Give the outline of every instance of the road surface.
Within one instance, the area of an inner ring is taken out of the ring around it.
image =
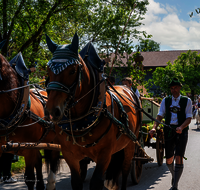
[[[189,138],[185,156],[188,158],[184,163],[184,170],[181,178],[179,184],[179,190],[200,190],[200,169],[199,165],[200,161],[200,130],[197,129],[194,118],[190,125],[189,134]],[[151,163],[144,164],[143,167],[142,176],[139,185],[132,185],[132,182],[130,176],[129,177],[127,186],[127,190],[169,190],[171,186],[170,187],[171,180],[171,176],[166,165],[165,160],[162,166],[158,167],[156,161],[156,153],[155,149],[149,148],[145,148],[146,152],[155,159],[155,161]],[[56,186],[57,190],[72,190],[70,182],[70,175],[69,168],[63,159],[61,170],[57,175],[57,181]],[[16,174],[12,177],[18,178],[18,182],[14,184],[8,184],[0,183],[0,190],[26,190],[27,188],[24,182],[23,175],[21,172],[20,174]],[[84,183],[84,190],[89,190],[89,180],[90,180],[95,167],[95,163],[90,163],[86,179]],[[46,184],[47,173],[44,168],[44,179]],[[106,188],[103,189],[106,190]]]

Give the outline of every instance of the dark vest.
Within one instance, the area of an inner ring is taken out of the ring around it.
[[[178,126],[179,126],[184,123],[184,122],[186,119],[186,115],[185,111],[187,104],[188,98],[184,96],[181,96],[180,99],[179,103],[180,107],[180,109],[177,113],[178,122]],[[165,123],[168,125],[170,125],[171,117],[170,107],[172,103],[172,97],[170,96],[171,97],[166,97],[165,100],[165,110],[166,108]],[[189,129],[189,126],[187,126],[187,127],[182,130],[185,131]]]

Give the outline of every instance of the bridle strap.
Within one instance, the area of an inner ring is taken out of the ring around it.
[[[81,77],[79,73],[80,73],[82,69],[82,65],[80,64],[79,63],[78,72],[78,76],[76,81],[69,87],[61,83],[54,81],[48,83],[46,89],[47,93],[52,90],[59,91],[63,92],[69,95],[74,96],[75,94],[77,85],[81,82],[79,82],[81,79]]]
[[[82,81],[81,76],[81,74],[80,74],[82,71],[82,66],[79,62],[78,73],[78,74],[77,78],[73,84],[69,87],[61,83],[54,81],[48,83],[47,86],[46,90],[48,94],[51,90],[64,92],[65,93],[70,96],[66,99],[66,102],[71,102],[69,101],[76,102],[74,101],[76,90],[77,90],[77,86],[80,85],[81,79]],[[70,104],[72,105],[68,105],[69,109],[70,108],[75,106],[75,103]]]
[[[61,91],[67,94],[72,94],[72,91],[74,87],[77,83],[75,82],[69,87],[68,87],[61,83],[55,81],[51,81],[53,82],[48,83],[46,90],[48,91],[52,90]]]

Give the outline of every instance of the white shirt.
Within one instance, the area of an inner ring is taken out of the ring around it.
[[[186,118],[192,118],[193,114],[192,116],[192,102],[190,98],[188,98],[187,105],[185,110],[186,116]],[[165,98],[164,98],[161,103],[160,109],[158,115],[162,116],[163,117],[164,117],[166,113],[165,104]],[[178,122],[177,113],[175,113],[171,112],[171,119],[170,124],[173,125],[178,125]],[[172,105],[169,107],[173,107],[175,106],[180,108],[179,102],[180,100],[181,94],[178,98],[174,98],[172,95]]]

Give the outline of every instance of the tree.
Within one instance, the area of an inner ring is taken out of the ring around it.
[[[46,50],[45,33],[49,34],[52,40],[59,44],[70,43],[75,31],[79,34],[81,47],[89,41],[93,41],[96,47],[102,49],[102,46],[107,44],[111,45],[111,49],[115,50],[123,29],[128,17],[134,6],[136,4],[134,12],[126,28],[125,34],[119,49],[123,50],[123,45],[131,41],[131,39],[136,38],[142,32],[136,31],[136,26],[141,25],[142,16],[146,13],[146,5],[148,4],[148,0],[138,1],[140,0],[80,0],[52,0],[48,1],[40,0],[31,0],[27,1],[23,0],[0,0],[0,12],[2,16],[0,19],[0,41],[7,38],[7,42],[1,52],[10,59],[20,51],[22,52],[26,64],[30,67],[34,66],[36,61],[38,64],[38,68],[45,70],[47,63],[51,56],[50,52]]]
[[[165,68],[161,67],[157,67],[155,71],[154,70],[152,79],[149,79],[149,80],[145,87],[149,89],[150,90],[152,86],[152,85],[156,85],[161,91],[166,93],[169,94],[170,94],[170,92],[169,85],[171,81],[174,77],[178,78],[181,82],[183,81],[183,77],[182,74],[177,72],[175,68],[170,61],[168,63],[167,61],[167,66]]]
[[[187,53],[183,53],[175,60],[173,66],[171,62],[168,62],[166,67],[165,68],[159,67],[157,67],[155,71],[153,73],[153,79],[149,80],[147,85],[146,87],[150,89],[152,84],[154,84],[159,87],[162,91],[168,93],[166,94],[170,94],[169,85],[170,81],[175,77],[179,79],[181,83],[184,83],[183,87],[181,91],[182,94],[186,95],[186,93],[191,93],[192,101],[194,98],[194,94],[199,94],[200,92],[199,80],[200,76],[199,69],[200,71],[200,53],[198,56],[197,52],[191,52],[191,50],[190,49]]]
[[[176,71],[182,73],[182,74],[184,78],[184,84],[189,87],[189,88],[191,92],[192,100],[194,100],[194,95],[200,93],[200,85],[199,87],[200,82],[199,81],[200,75],[199,70],[200,72],[200,53],[198,56],[198,54],[195,50],[193,53],[190,49],[187,53],[182,53],[174,63],[174,68],[175,66]]]
[[[160,51],[160,44],[154,41],[155,40],[146,39],[144,40],[143,38],[141,41],[140,39],[139,50],[145,52],[156,51]]]
[[[40,46],[41,40],[43,36],[44,32],[47,32],[48,28],[52,28],[54,26],[50,23],[53,22],[53,18],[56,19],[60,16],[61,17],[60,13],[64,10],[66,10],[73,6],[77,6],[72,0],[68,1],[56,0],[58,1],[36,1],[32,0],[28,1],[23,0],[19,1],[15,0],[2,0],[0,3],[1,7],[0,12],[2,16],[1,19],[0,36],[0,40],[7,39],[6,43],[2,50],[2,54],[7,55],[11,57],[18,52],[21,51],[29,64],[35,62],[35,57],[38,57],[37,54],[41,47]]]

